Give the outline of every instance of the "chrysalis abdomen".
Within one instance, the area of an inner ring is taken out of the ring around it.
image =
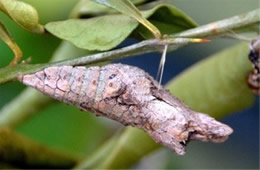
[[[155,141],[168,147],[180,155],[184,154],[186,142],[191,139],[204,141],[223,142],[232,133],[232,129],[226,125],[219,122],[205,114],[195,112],[165,90],[149,75],[139,68],[121,64],[112,64],[102,67],[89,67],[91,68],[66,66],[56,67],[50,67],[33,74],[23,75],[17,78],[26,85],[30,86],[60,101],[70,104],[75,105],[82,110],[88,110],[93,112],[97,115],[101,115],[120,122],[125,125],[131,125],[145,130]]]

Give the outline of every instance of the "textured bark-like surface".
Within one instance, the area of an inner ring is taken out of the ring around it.
[[[88,110],[94,112],[97,116],[101,115],[120,122],[125,125],[129,125],[143,129],[157,142],[163,144],[180,155],[185,154],[185,145],[190,140],[195,140],[221,142],[225,141],[232,132],[232,129],[228,126],[219,122],[205,114],[195,112],[189,108],[182,102],[160,86],[154,79],[142,70],[136,67],[120,64],[112,64],[102,67],[89,67],[91,68],[64,66],[47,68],[34,74],[18,76],[18,79],[25,84],[35,88],[47,95],[66,103],[75,105],[82,110]]]
[[[249,60],[252,62],[253,66],[254,69],[249,73],[248,78],[248,84],[252,92],[258,95],[260,95],[260,37],[257,39],[252,40],[249,47],[250,47]]]

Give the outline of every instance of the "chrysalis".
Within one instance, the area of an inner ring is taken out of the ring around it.
[[[249,46],[250,47],[249,60],[252,62],[254,69],[249,73],[248,78],[248,84],[252,92],[254,92],[256,94],[260,95],[260,38],[252,40]]]
[[[232,132],[232,129],[228,126],[219,122],[205,114],[196,112],[187,107],[187,106],[160,86],[154,79],[142,70],[136,67],[120,64],[112,64],[101,67],[92,67],[88,68],[82,67],[63,66],[59,67],[50,67],[33,74],[23,75],[17,77],[21,82],[38,90],[45,94],[65,103],[74,105],[83,110],[91,111],[99,116],[104,116],[117,121],[125,125],[129,125],[140,128],[147,132],[155,141],[167,147],[182,156],[185,152],[185,145],[190,140],[195,140],[219,142],[225,141]]]

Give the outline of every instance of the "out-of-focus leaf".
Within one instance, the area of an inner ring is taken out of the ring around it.
[[[112,129],[104,124],[92,114],[86,112],[82,112],[77,108],[60,103],[56,103],[42,109],[29,119],[15,128],[17,132],[34,140],[37,141],[47,147],[55,149],[63,153],[66,153],[81,159],[94,152],[97,147],[102,144],[105,139],[107,139]]]
[[[119,133],[117,133],[111,138],[110,138],[109,142],[104,145],[103,146],[98,148],[97,151],[93,152],[93,154],[88,158],[87,159],[80,162],[79,163],[74,169],[92,169],[100,164],[100,160],[102,159],[106,159],[104,158],[108,156],[107,155],[111,150],[117,143],[116,142],[117,136],[118,138]]]
[[[77,159],[49,149],[28,139],[24,137],[19,135],[10,129],[6,128],[0,128],[0,158],[1,162],[12,164],[21,168],[41,168],[70,168],[75,165],[78,161]]]
[[[22,52],[19,47],[8,32],[4,25],[0,22],[0,39],[2,40],[10,47],[14,54],[15,55],[13,59],[10,63],[11,66],[14,66],[15,65],[20,61],[22,56]],[[4,57],[3,55],[2,57]]]
[[[12,128],[20,124],[31,117],[40,110],[45,107],[53,101],[51,98],[46,96],[31,88],[27,88],[10,102],[5,105],[4,106],[4,107],[0,109],[0,127],[12,127]]]
[[[221,118],[239,110],[249,107],[253,102],[254,97],[247,84],[247,76],[252,67],[248,59],[248,55],[249,51],[248,44],[240,44],[235,46],[224,51],[218,53],[210,58],[196,64],[181,74],[172,81],[169,82],[167,86],[172,93],[183,100],[189,106],[197,111],[207,113],[216,118]]]
[[[158,148],[160,146],[154,142],[145,132],[139,129],[128,127],[123,132],[117,139],[115,142],[115,144],[111,150],[106,154],[110,156],[108,156],[103,159],[94,169],[98,168],[99,169],[110,169],[123,168],[127,168],[132,165],[136,162],[140,160],[143,156],[148,154],[154,150],[154,148]]]
[[[85,18],[89,18],[103,15],[107,14],[116,13],[117,11],[112,8],[96,3],[91,0],[80,0],[74,8],[71,13],[70,17],[75,18],[80,18],[78,17]],[[148,0],[131,0],[132,3],[136,5],[138,5],[147,1]]]
[[[19,25],[23,28],[31,32],[38,33],[44,33],[44,28],[43,26],[39,24],[39,19],[38,14],[34,7],[24,2],[17,0],[0,0],[0,10],[4,12],[7,15]]]
[[[149,30],[151,31],[156,38],[161,38],[161,34],[159,30],[142,15],[141,13],[130,0],[119,0],[121,1],[115,0],[92,0],[96,2],[104,5],[115,9],[125,15],[135,19],[136,20],[142,24]]]
[[[58,22],[52,22],[47,24],[46,27],[47,30],[59,38],[67,40],[71,42],[75,45],[80,48],[91,50],[107,50],[111,49],[115,47],[128,37],[133,30],[138,26],[138,22],[130,18],[130,17],[118,14],[102,16],[84,20],[82,19],[72,19],[64,21]],[[156,16],[159,9],[164,8],[168,9],[170,12],[166,19],[171,20],[171,27],[174,28],[173,30],[168,32],[174,33],[195,27],[196,25],[193,21],[182,12],[173,7],[169,5],[159,5],[154,8],[147,11],[143,11],[142,14],[146,19],[154,15]],[[165,16],[159,14],[157,18],[163,17]],[[175,18],[177,23],[176,27],[174,22]],[[180,27],[181,24],[185,26]]]
[[[90,0],[80,0],[77,4],[72,11],[70,15],[71,18],[89,18],[103,15],[108,14],[114,13],[117,12],[113,9],[103,5],[99,4],[96,3]]]
[[[187,70],[179,76],[168,83],[167,87],[171,90],[170,91],[184,101],[187,105],[191,106],[194,110],[210,114],[212,117],[221,118],[230,114],[233,112],[249,107],[253,102],[254,96],[247,86],[246,79],[248,73],[252,68],[248,60],[248,55],[249,49],[247,44],[240,44],[230,48],[229,48],[210,57],[196,64],[191,68]],[[135,163],[148,153],[149,153],[155,150],[159,147],[147,134],[137,129],[129,127],[125,129],[123,133],[117,138],[116,142],[117,144],[111,149],[108,157],[102,159],[98,161],[103,163],[96,167],[108,168],[125,168],[129,167]]]

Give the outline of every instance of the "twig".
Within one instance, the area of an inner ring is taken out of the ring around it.
[[[190,43],[190,39],[182,38],[167,38],[169,39],[159,40],[155,39],[143,41],[123,48],[97,54],[85,56],[74,59],[53,63],[44,64],[38,65],[17,65],[17,67],[0,69],[0,84],[16,79],[17,76],[21,74],[26,74],[35,72],[47,67],[51,66],[72,65],[70,66],[81,65],[85,65],[90,64],[116,59],[124,58],[129,56],[143,54],[156,51],[158,50],[158,48],[166,44],[170,45],[169,46],[169,50],[173,50],[181,47]],[[224,33],[233,29],[236,29],[254,24],[259,24],[260,20],[260,8],[252,11],[226,19],[222,20],[209,24],[180,33],[181,34],[171,35],[173,37],[196,37],[198,38],[203,37],[207,37],[216,36]]]
[[[229,18],[211,23],[206,25],[202,26],[196,28],[181,32],[181,33],[175,35],[175,37],[185,37],[189,38],[196,37],[200,38],[207,37],[216,36],[230,31],[233,30],[244,27],[254,24],[259,24],[260,20],[260,8],[255,10]]]

